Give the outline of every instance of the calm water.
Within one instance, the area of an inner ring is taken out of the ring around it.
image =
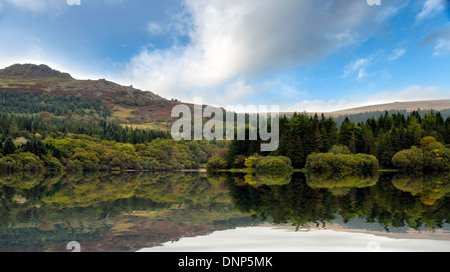
[[[388,173],[367,177],[342,177],[306,176],[301,173],[283,177],[257,177],[239,174],[226,174],[211,176],[204,173],[176,173],[85,174],[49,177],[20,174],[0,177],[0,251],[70,251],[80,246],[81,251],[372,251],[450,251],[450,227],[447,223],[450,218],[450,177],[442,175],[412,176]],[[66,248],[72,240],[75,247]]]

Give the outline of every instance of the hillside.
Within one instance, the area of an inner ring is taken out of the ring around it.
[[[102,107],[106,107],[111,113],[110,121],[116,121],[122,124],[152,128],[157,127],[169,129],[169,123],[171,119],[170,114],[173,107],[178,103],[161,97],[149,91],[144,91],[128,86],[123,86],[104,79],[94,80],[78,80],[73,78],[70,74],[61,72],[53,69],[45,65],[21,64],[16,64],[0,70],[0,91],[16,91],[34,93],[42,93],[54,96],[71,96],[98,101]]]

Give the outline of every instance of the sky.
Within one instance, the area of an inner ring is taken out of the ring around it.
[[[427,99],[450,99],[450,4],[448,0],[381,0],[379,5],[370,5],[370,0],[163,0],[0,0],[0,69],[16,63],[46,64],[55,69],[69,73],[77,79],[97,79],[102,78],[125,85],[154,92],[168,99],[174,98],[186,102],[193,102],[196,97],[201,97],[203,103],[217,106],[236,105],[279,105],[281,111],[331,111],[374,104]]]

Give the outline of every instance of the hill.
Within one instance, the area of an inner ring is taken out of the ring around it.
[[[391,113],[394,112],[405,112],[420,111],[422,112],[431,110],[440,111],[450,111],[450,99],[443,99],[441,100],[424,100],[416,101],[398,102],[366,106],[353,108],[331,112],[307,112],[308,115],[323,115],[327,117],[331,117],[337,120],[341,120],[347,116],[354,116],[359,115],[364,116],[365,119],[369,118],[373,116],[376,117],[383,113],[387,111]],[[279,114],[290,117],[295,113],[293,112],[284,112]]]
[[[15,64],[0,70],[0,91],[36,93],[43,93],[44,95],[59,96],[74,96],[78,98],[88,99],[99,102],[102,107],[106,107],[111,113],[110,121],[116,121],[122,124],[136,126],[152,128],[157,127],[168,129],[171,119],[170,114],[173,107],[180,102],[165,99],[160,96],[149,91],[144,91],[128,86],[123,86],[113,82],[104,79],[94,80],[82,80],[74,79],[70,74],[61,72],[53,69],[45,65],[23,64]]]
[[[384,104],[373,105],[348,109],[329,113],[332,116],[355,114],[369,112],[399,110],[413,111],[418,110],[439,110],[437,111],[443,110],[450,109],[450,99],[446,99],[444,100],[423,100],[419,101],[399,102]]]

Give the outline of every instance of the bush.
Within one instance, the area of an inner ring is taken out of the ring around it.
[[[223,157],[217,156],[213,156],[213,157],[209,159],[206,165],[207,171],[210,172],[217,172],[218,170],[227,168],[227,162]]]
[[[399,169],[408,169],[413,170],[422,171],[424,167],[424,158],[423,151],[414,146],[410,149],[401,151],[395,154],[392,159],[393,166]]]
[[[33,154],[29,152],[20,152],[22,153],[11,154],[4,157],[0,159],[0,172],[7,173],[11,173],[19,171],[34,172],[40,172],[43,168],[43,163],[40,158]]]
[[[246,159],[245,160],[244,164],[247,168],[254,169],[256,164],[259,159],[260,158],[258,158],[254,156],[251,156]]]
[[[374,156],[365,154],[344,154],[322,153],[317,153],[307,156],[306,169],[308,172],[319,173],[338,173],[342,176],[347,175],[356,175],[367,174],[374,171],[378,170],[379,166],[378,160]]]
[[[42,168],[42,165],[39,160],[31,156],[25,157],[22,161],[23,166],[22,167],[23,171],[34,172],[40,172]]]
[[[423,171],[427,172],[438,171],[445,171],[450,170],[450,149],[446,148],[443,144],[438,142],[432,137],[428,136],[423,138],[420,142],[420,149],[414,146],[410,149],[400,151],[395,154],[392,158],[392,162],[394,166],[398,169],[405,171]]]
[[[267,156],[269,157],[264,157],[256,161],[254,167],[257,173],[266,174],[286,174],[292,172],[293,169],[291,161],[289,158],[281,156]]]
[[[48,172],[57,173],[61,172],[62,168],[62,164],[61,163],[58,159],[51,157],[47,156],[43,156],[42,158],[44,162],[44,166]]]

